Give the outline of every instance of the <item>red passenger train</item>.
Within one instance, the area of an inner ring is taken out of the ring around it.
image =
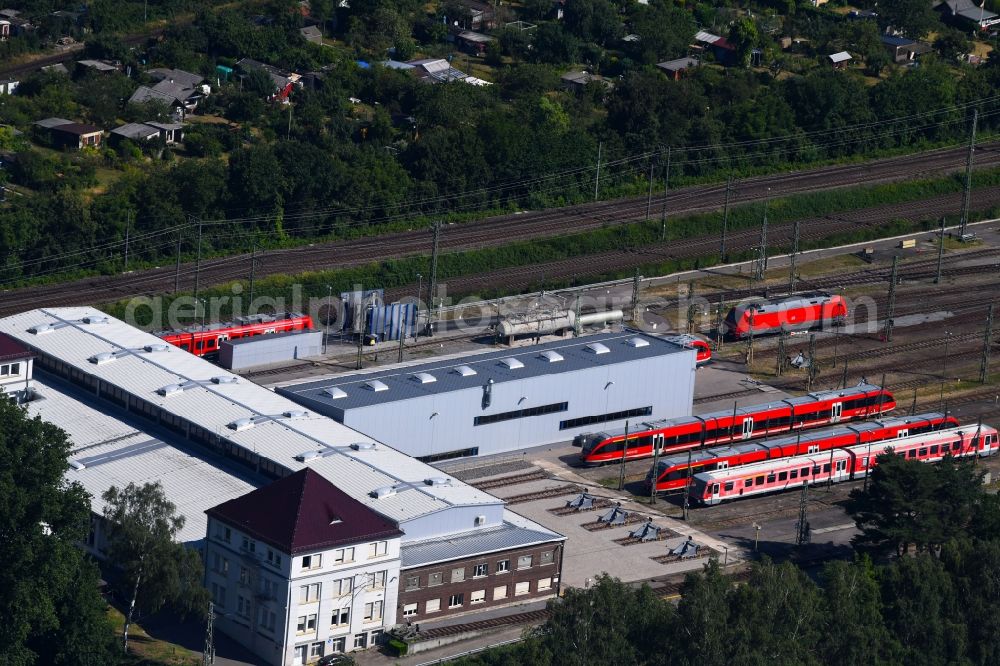
[[[668,336],[664,338],[665,341],[696,350],[696,365],[699,366],[706,364],[711,360],[712,354],[709,343],[702,339],[693,335],[687,334]]]
[[[723,333],[734,339],[742,339],[749,337],[752,328],[753,335],[771,334],[789,330],[806,329],[825,323],[842,323],[849,312],[843,296],[823,293],[798,294],[797,295],[776,300],[759,301],[734,307],[727,315],[723,324]]]
[[[232,322],[214,323],[204,327],[191,327],[186,329],[162,332],[155,334],[166,342],[199,356],[217,353],[222,342],[227,340],[292,331],[313,329],[313,319],[308,315],[297,313],[280,313],[272,315],[261,314],[235,318]]]
[[[921,462],[937,462],[947,456],[961,457],[990,455],[998,450],[998,430],[988,426],[963,426],[917,435],[877,444],[868,444],[833,450],[828,454],[810,454],[709,472],[702,472],[694,477],[689,494],[694,501],[707,505],[715,505],[724,501],[820,483],[838,482],[864,478],[877,463],[877,455],[890,453]]]
[[[646,484],[650,488],[655,475],[657,491],[684,490],[690,476],[719,469],[730,469],[760,462],[825,451],[910,436],[958,426],[958,419],[938,413],[928,413],[919,415],[871,421],[757,442],[750,442],[701,450],[688,454],[679,454],[660,459],[647,475]]]
[[[830,425],[841,422],[862,419],[888,412],[895,408],[896,402],[890,392],[872,384],[860,384],[854,388],[813,393],[776,402],[701,415],[636,424],[629,429],[626,450],[624,429],[608,432],[581,434],[574,438],[574,445],[582,447],[581,462],[590,465],[621,461],[623,454],[626,460],[652,457],[654,441],[660,454],[760,438],[775,434]]]

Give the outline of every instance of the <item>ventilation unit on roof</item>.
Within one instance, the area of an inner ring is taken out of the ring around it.
[[[389,387],[386,384],[379,380],[371,380],[365,383],[366,387],[375,392],[387,391]]]
[[[102,352],[90,357],[88,361],[96,365],[101,365],[115,360],[115,355],[110,352]]]
[[[245,417],[233,421],[226,425],[228,428],[237,432],[248,429],[254,426],[254,422],[252,418]]]
[[[321,394],[329,397],[334,400],[343,398],[347,397],[347,393],[341,389],[337,387],[329,387],[322,390]]]
[[[73,459],[69,459],[68,463],[74,470],[79,471],[86,469],[86,465],[83,463]]]
[[[352,443],[350,446],[351,449],[357,451],[361,451],[376,450],[376,445],[372,442],[361,442],[359,443]]]
[[[524,364],[519,360],[512,357],[501,359],[500,363],[508,368],[512,370],[517,369],[523,368]]]
[[[638,337],[633,337],[626,340],[626,344],[634,348],[641,348],[649,346],[649,341],[645,339]]]
[[[234,384],[238,383],[238,378],[234,376],[216,376],[211,379],[212,383],[220,385],[225,384]]]
[[[450,479],[443,477],[432,477],[424,480],[424,484],[428,486],[437,487],[443,486],[450,485]]]
[[[386,498],[391,497],[397,494],[396,488],[393,486],[386,486],[377,488],[370,493],[371,496],[377,499],[382,499]]]
[[[477,375],[476,371],[467,365],[460,365],[451,371],[463,377],[467,377]]]
[[[549,350],[550,351],[545,351],[540,354],[540,358],[547,362],[552,363],[559,362],[564,360],[563,356],[557,352]]]
[[[283,417],[287,419],[296,419],[305,418],[308,416],[308,412],[303,410],[288,410],[283,413]]]
[[[437,381],[435,376],[429,373],[423,372],[412,374],[411,379],[420,383],[421,384],[427,384],[432,383]]]
[[[109,323],[109,319],[107,316],[99,315],[91,315],[93,316],[84,317],[81,321],[83,323],[92,325],[97,324],[105,324]]]
[[[39,335],[49,333],[56,329],[51,323],[45,323],[29,328],[28,332],[35,335]]]
[[[593,354],[598,355],[609,353],[610,349],[602,343],[598,342],[594,342],[586,345],[586,349]]]
[[[176,384],[168,385],[155,391],[160,395],[164,397],[169,397],[183,392],[184,388],[180,385]]]
[[[306,462],[315,458],[320,457],[320,452],[316,451],[307,451],[294,456],[294,459],[300,462]]]
[[[143,347],[143,350],[148,353],[160,352],[164,352],[169,350],[170,345],[161,343],[153,343]]]

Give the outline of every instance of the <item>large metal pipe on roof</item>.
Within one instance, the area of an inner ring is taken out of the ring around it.
[[[597,312],[581,315],[578,321],[580,326],[584,326],[601,323],[620,321],[624,319],[624,314],[622,310],[617,309],[601,312]]]
[[[496,326],[497,335],[505,338],[520,335],[532,335],[552,333],[573,328],[575,319],[575,313],[571,311],[558,311],[550,314],[531,317],[509,318],[501,320]]]

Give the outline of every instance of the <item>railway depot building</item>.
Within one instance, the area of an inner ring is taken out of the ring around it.
[[[653,336],[625,330],[506,350],[449,356],[431,361],[403,364],[277,386],[275,390],[313,412],[321,413],[423,461],[500,453],[574,439],[576,435],[613,426],[690,415],[693,399],[696,351]]]
[[[73,441],[66,480],[79,482],[92,494],[93,530],[84,546],[98,558],[104,555],[101,494],[110,486],[157,481],[187,520],[179,539],[205,556],[205,582],[217,607],[217,628],[246,644],[269,664],[305,664],[326,654],[369,647],[394,625],[414,618],[423,621],[547,598],[558,594],[564,537],[510,511],[501,500],[356,431],[91,308],[40,309],[0,319],[0,330],[34,354],[37,399],[26,403],[29,412],[66,430]]]

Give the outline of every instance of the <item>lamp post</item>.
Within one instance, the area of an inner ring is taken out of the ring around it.
[[[756,553],[758,551],[759,537],[759,533],[762,527],[754,521],[751,526],[755,529],[755,544],[754,549]]]
[[[325,320],[325,328],[323,348],[323,355],[327,353],[328,340],[329,336],[329,328],[331,316],[330,307],[331,309],[332,293],[332,285],[326,285],[328,290],[327,308]]]
[[[950,339],[953,334],[949,331],[945,331],[945,342],[944,349],[943,368],[939,399],[942,406],[942,412],[944,401],[943,396],[945,383],[947,380],[947,374],[948,362]]]
[[[414,339],[417,339],[419,332],[419,320],[420,306],[422,294],[422,273],[417,273],[418,281],[418,287],[416,301],[416,310],[414,326]]]

